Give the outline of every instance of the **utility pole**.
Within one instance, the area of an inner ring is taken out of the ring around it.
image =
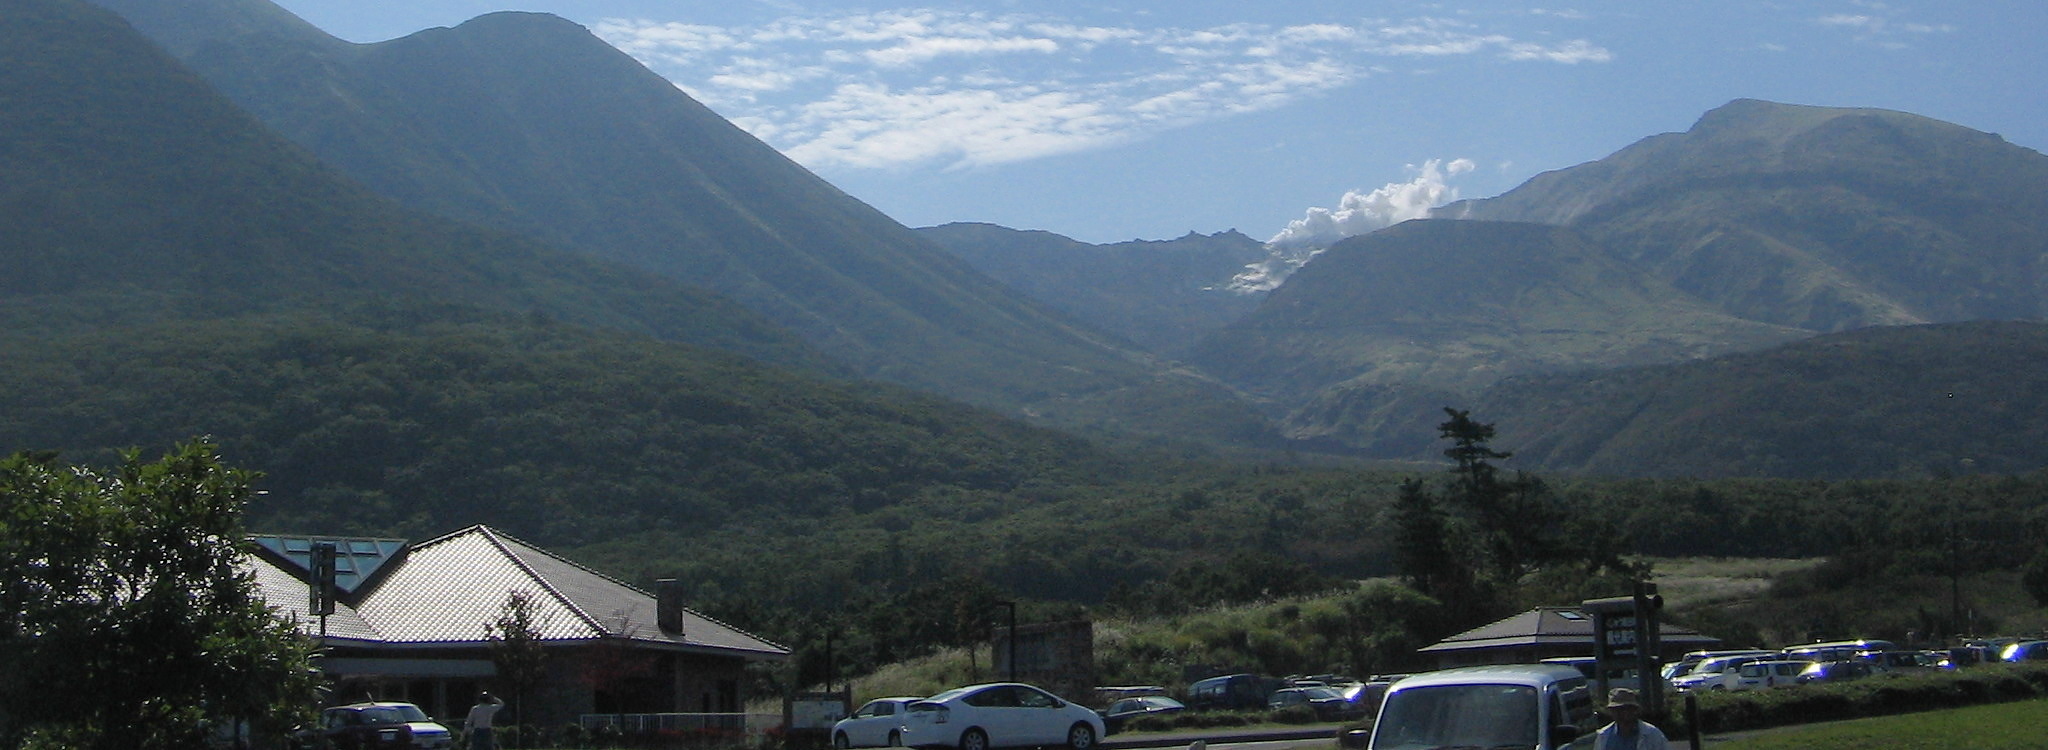
[[[1016,645],[1016,601],[1002,601],[995,604],[1007,610],[1007,628],[1006,632],[1007,650],[1006,666],[1007,680],[1011,682],[1017,682]]]

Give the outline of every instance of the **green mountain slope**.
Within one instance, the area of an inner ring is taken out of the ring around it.
[[[0,450],[51,449],[80,460],[102,460],[124,446],[160,446],[195,435],[212,435],[236,464],[264,470],[267,495],[255,511],[258,524],[326,532],[431,534],[482,520],[550,544],[586,544],[626,533],[662,530],[696,536],[726,525],[739,528],[880,508],[921,492],[1008,491],[1025,483],[1083,476],[1109,460],[1086,442],[931,397],[873,385],[835,384],[774,370],[731,355],[616,333],[442,309],[431,322],[361,316],[282,314],[112,329],[88,335],[13,343],[0,387],[8,418],[0,427]]]
[[[145,32],[173,39],[189,64],[266,123],[380,193],[441,215],[527,234],[729,294],[866,375],[1011,409],[1147,386],[1158,369],[1098,334],[1024,299],[776,153],[580,27],[551,15],[500,13],[374,45],[307,44],[296,32],[195,34],[192,29],[143,24]],[[102,0],[103,4],[142,21],[171,0]]]
[[[1083,243],[1049,232],[1015,230],[990,224],[958,223],[918,229],[918,233],[991,277],[1102,330],[1115,333],[1154,352],[1177,355],[1205,334],[1253,310],[1263,295],[1235,293],[1227,288],[1234,275],[1267,255],[1261,243],[1235,231],[1207,235],[1191,234],[1169,241],[1134,241],[1103,245]]]
[[[1501,197],[1451,207],[1445,215],[1567,224],[1603,241],[1673,285],[1745,318],[1821,331],[1844,330],[1861,326],[2042,316],[2048,280],[2048,157],[1989,134],[1914,115],[1880,110],[1809,107],[1741,99],[1706,114],[1689,132],[1652,137],[1597,162],[1539,176]]]
[[[0,166],[0,259],[11,271],[0,279],[0,311],[18,331],[54,334],[127,320],[238,315],[255,311],[429,300],[442,305],[476,306],[713,345],[792,365],[824,367],[824,361],[797,340],[732,302],[641,272],[547,248],[512,236],[456,226],[408,211],[365,191],[263,128],[112,15],[76,2],[22,0],[0,19]]]
[[[1517,463],[1527,467],[1601,474],[1651,476],[1907,477],[1969,473],[2024,473],[2048,464],[2048,324],[2025,322],[1972,322],[1951,324],[1874,328],[1808,339],[1768,350],[1686,363],[1585,374],[1533,376],[1503,381],[1475,402],[1473,411],[1498,424],[1498,444],[1515,447]]]
[[[1328,402],[1406,385],[1426,386],[1431,394],[1475,392],[1494,381],[1514,374],[1671,361],[1775,344],[1804,334],[1736,319],[1705,306],[1644,275],[1596,243],[1569,229],[1523,223],[1428,220],[1409,222],[1340,243],[1315,258],[1266,299],[1258,311],[1211,335],[1189,358],[1227,381],[1293,406],[1324,401],[1290,419],[1297,429],[1321,436],[1344,431],[1348,407]]]

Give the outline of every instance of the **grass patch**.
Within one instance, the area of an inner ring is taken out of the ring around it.
[[[1762,595],[1776,577],[1789,572],[1811,568],[1823,562],[1820,558],[1804,559],[1737,558],[1691,557],[1687,558],[1656,558],[1648,560],[1653,564],[1659,591],[1673,609],[1753,599]]]
[[[2048,748],[2048,736],[2043,735],[2040,728],[2048,725],[2048,698],[2025,701],[1777,729],[1713,743],[1713,747],[1732,750],[1901,750],[1969,748],[1973,750],[2012,750]]]

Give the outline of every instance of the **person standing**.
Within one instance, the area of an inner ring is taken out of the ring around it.
[[[1657,727],[1641,720],[1640,715],[1641,709],[1636,690],[1626,688],[1613,688],[1605,711],[1614,721],[1597,732],[1594,750],[1669,750],[1668,740]]]
[[[496,750],[493,723],[494,715],[503,707],[503,701],[487,691],[479,693],[476,705],[469,711],[464,728],[464,734],[471,750]]]

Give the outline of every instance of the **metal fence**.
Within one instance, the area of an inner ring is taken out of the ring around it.
[[[609,731],[627,735],[660,733],[665,734],[698,735],[710,737],[758,737],[782,722],[783,716],[776,714],[721,713],[641,713],[637,714],[584,714],[579,717],[579,724],[587,731]]]

